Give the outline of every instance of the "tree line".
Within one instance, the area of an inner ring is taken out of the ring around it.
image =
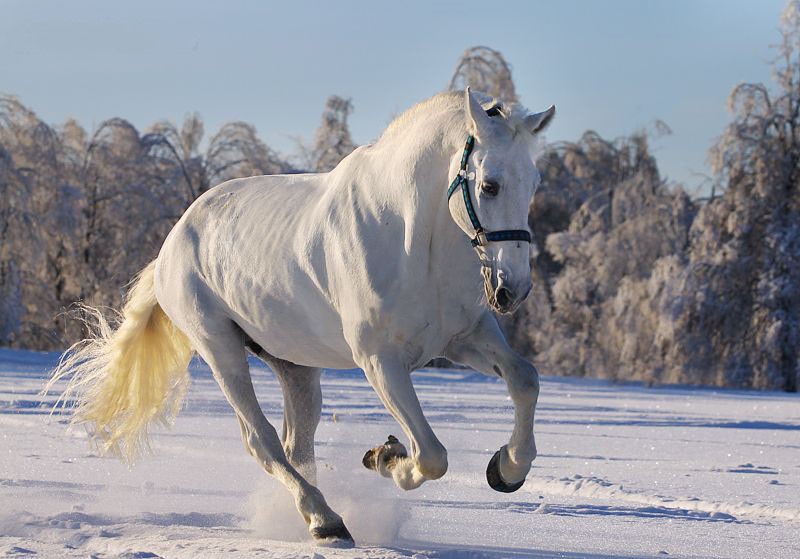
[[[645,131],[611,141],[589,130],[577,141],[547,145],[538,161],[544,184],[531,204],[529,221],[534,234],[534,290],[520,311],[501,320],[515,348],[533,359],[544,373],[638,380],[653,384],[682,383],[797,391],[800,372],[800,198],[798,191],[800,152],[800,10],[793,0],[782,15],[774,88],[748,83],[737,85],[729,98],[732,120],[710,151],[716,185],[708,199],[694,198],[662,179]],[[298,143],[298,154],[290,160],[263,144],[251,124],[230,122],[204,141],[204,123],[197,113],[187,116],[181,126],[159,121],[142,133],[125,119],[108,119],[90,133],[73,120],[51,127],[14,97],[0,97],[0,346],[60,350],[83,336],[82,324],[69,318],[76,300],[107,308],[119,308],[127,280],[154,258],[170,228],[196,197],[219,182],[239,176],[330,170],[355,147],[346,122],[353,109],[351,101],[334,95],[326,102],[319,129],[310,145]],[[510,66],[498,51],[476,46],[463,54],[448,87],[459,90],[467,84],[507,101],[517,100]]]
[[[94,306],[117,308],[121,302],[126,281],[155,257],[167,233],[189,205],[206,190],[228,179],[250,175],[298,172],[297,166],[262,143],[252,125],[242,122],[227,123],[204,142],[204,126],[200,115],[190,113],[179,127],[167,121],[158,122],[143,132],[121,117],[104,121],[91,134],[72,119],[60,126],[50,126],[14,97],[3,95],[0,101],[0,345],[38,349],[60,349],[82,337],[82,324],[69,318],[74,301],[84,301]],[[354,148],[345,122],[352,108],[349,101],[335,96],[329,98],[319,131],[311,146],[301,146],[303,160],[315,171],[327,171]]]

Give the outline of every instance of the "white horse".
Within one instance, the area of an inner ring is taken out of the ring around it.
[[[443,476],[448,466],[446,451],[425,419],[409,374],[438,355],[505,380],[516,411],[511,439],[491,459],[486,476],[493,489],[509,492],[520,488],[536,455],[533,428],[539,385],[537,369],[510,349],[491,311],[513,312],[531,289],[528,207],[540,179],[531,154],[535,137],[553,118],[555,107],[532,115],[516,104],[503,105],[467,90],[463,93],[443,93],[419,104],[395,120],[376,143],[358,148],[329,173],[255,177],[233,180],[213,188],[193,203],[169,234],[158,257],[136,279],[115,330],[95,311],[99,324],[96,335],[66,352],[49,385],[66,375],[72,379],[64,397],[77,396],[73,422],[86,424],[107,450],[132,460],[147,447],[148,424],[171,419],[178,410],[188,379],[187,367],[192,351],[204,358],[237,416],[246,450],[290,490],[313,538],[334,545],[353,545],[349,531],[315,486],[314,436],[321,414],[320,368],[361,368],[389,412],[395,417],[410,443],[410,455],[395,437],[366,453],[363,463],[407,490]],[[269,364],[283,387],[285,405],[282,437],[262,414],[253,389],[247,359],[247,349]]]

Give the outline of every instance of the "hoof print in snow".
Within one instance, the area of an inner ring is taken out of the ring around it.
[[[29,549],[17,546],[13,546],[6,551],[6,557],[15,557],[36,555],[37,553],[36,551]]]

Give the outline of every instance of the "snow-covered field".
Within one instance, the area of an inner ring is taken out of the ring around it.
[[[511,427],[511,406],[501,382],[466,371],[423,371],[414,377],[426,414],[449,452],[450,470],[445,477],[406,494],[361,465],[364,451],[400,431],[359,372],[328,371],[323,379],[325,403],[317,441],[321,487],[329,502],[344,518],[358,545],[354,550],[315,548],[286,491],[263,473],[241,447],[237,422],[204,364],[194,364],[188,404],[171,431],[157,431],[153,455],[131,470],[115,460],[97,456],[82,431],[67,432],[64,416],[48,417],[49,407],[36,397],[55,355],[0,350],[0,555],[12,557],[203,557],[392,558],[687,557],[800,558],[800,399],[796,395],[676,388],[656,389],[594,381],[544,377],[536,424],[539,455],[526,484],[515,494],[494,493],[485,482],[485,467],[495,450],[505,443]],[[256,388],[268,418],[280,426],[281,398],[277,381],[264,366],[254,366]]]

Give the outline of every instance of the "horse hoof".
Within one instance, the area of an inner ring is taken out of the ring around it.
[[[368,469],[377,471],[383,475],[391,468],[397,459],[407,457],[407,450],[394,435],[389,435],[387,441],[382,445],[369,450],[365,454],[362,460],[362,464]]]
[[[524,479],[512,484],[505,482],[500,475],[499,463],[500,451],[498,450],[494,455],[487,466],[486,475],[489,486],[496,491],[506,493],[512,493],[521,488],[526,479]]]
[[[375,449],[369,449],[365,454],[362,460],[364,467],[371,470],[375,470],[376,468],[374,456],[376,452]]]
[[[355,545],[353,538],[343,523],[331,526],[315,528],[309,531],[317,544],[321,546],[335,548],[353,548]]]

